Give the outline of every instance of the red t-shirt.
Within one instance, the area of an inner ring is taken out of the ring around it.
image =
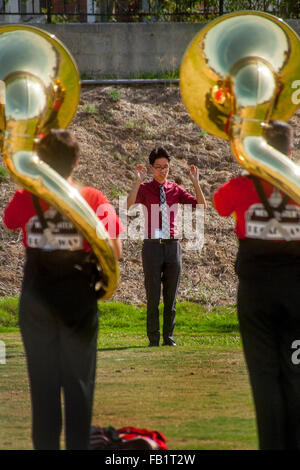
[[[145,235],[149,238],[159,238],[155,235],[155,231],[161,228],[160,197],[160,183],[153,179],[153,180],[141,184],[135,202],[137,204],[143,204],[144,208],[146,227],[146,231]],[[177,235],[177,218],[178,204],[190,204],[194,209],[197,204],[197,199],[177,184],[173,182],[166,181],[163,185],[164,187],[168,208],[170,227],[170,236],[173,237]]]
[[[277,241],[285,239],[280,230],[273,226],[262,238],[262,233],[270,219],[267,212],[262,203],[251,178],[243,176],[232,179],[222,186],[214,195],[213,200],[216,208],[219,214],[226,217],[233,215],[235,220],[235,233],[239,239],[249,238],[250,239],[263,239]],[[289,235],[291,240],[300,240],[300,207],[297,203],[290,199],[285,207],[284,211],[278,216],[278,220],[283,228]],[[264,180],[260,179],[264,192],[268,199],[270,204],[274,209],[278,207],[283,198],[283,194],[271,184]]]
[[[16,191],[5,210],[3,220],[8,229],[21,229],[23,234],[23,243],[26,248],[39,248],[43,231],[34,207],[31,193],[26,190],[22,189]],[[56,249],[79,250],[89,251],[90,247],[87,242],[74,226],[72,222],[64,216],[59,214],[57,210],[41,199],[39,201],[45,218],[51,228],[52,234],[55,240]],[[100,191],[94,188],[86,186],[80,189],[81,194],[95,212],[109,234],[111,238],[116,238],[123,229],[123,227],[118,217],[110,203]]]

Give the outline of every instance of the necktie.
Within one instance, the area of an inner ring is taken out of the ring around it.
[[[162,238],[165,239],[169,239],[170,237],[170,227],[168,213],[168,209],[164,187],[163,185],[160,185],[160,204],[162,219]]]

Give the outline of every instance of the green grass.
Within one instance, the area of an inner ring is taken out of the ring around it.
[[[240,339],[235,307],[214,307],[209,313],[204,306],[189,302],[182,302],[177,305],[176,324],[176,337],[183,345],[204,344],[208,345],[223,344],[240,346]],[[115,302],[105,302],[99,304],[101,330],[106,336],[106,343],[108,347],[113,347],[121,343],[128,343],[132,347],[145,343],[144,333],[145,329],[146,313],[146,307],[136,307]],[[160,318],[162,322],[162,314],[163,306],[160,304]],[[115,329],[119,330],[117,336]]]
[[[6,180],[8,176],[8,172],[5,167],[0,166],[0,183]]]
[[[133,80],[144,80],[149,79],[147,80],[164,79],[179,79],[179,70],[171,63],[169,69],[163,70],[161,72],[153,73],[155,72],[142,73],[126,77],[122,77],[122,79]],[[97,79],[102,80],[117,80],[121,78],[113,75],[104,75],[96,77],[92,77],[86,74],[81,74],[81,80],[93,80]],[[121,98],[121,91],[115,89],[120,93],[115,93],[113,90],[113,95],[116,95],[111,97],[113,101],[118,101],[119,98]],[[164,68],[164,64],[162,64],[162,68]]]
[[[120,187],[116,185],[111,185],[110,188],[110,196],[112,199],[116,199],[122,196],[125,197],[127,193],[124,190],[120,189]]]
[[[93,105],[89,104],[85,106],[84,106],[82,110],[82,111],[90,114],[94,114],[97,113],[97,108]]]
[[[0,299],[0,332],[11,331],[15,331],[18,326],[18,298],[14,297],[4,297]]]
[[[235,306],[221,307],[214,307],[209,311],[202,305],[190,302],[182,302],[177,304],[177,313],[176,328],[179,335],[203,333],[226,334],[238,335],[238,325]],[[103,332],[108,333],[117,328],[125,332],[129,330],[130,334],[134,331],[144,331],[146,314],[146,306],[137,307],[132,305],[109,301],[107,302],[99,302],[99,311],[101,319],[101,327]],[[4,297],[0,299],[0,328],[12,327],[17,329],[18,325],[18,297]],[[162,315],[163,305],[159,306],[160,315]]]
[[[113,90],[108,90],[107,93],[113,102],[115,102],[119,101],[122,95],[121,91],[118,89],[111,89]]]
[[[137,307],[114,302],[103,302],[99,304],[100,322],[98,342],[98,361],[94,405],[93,424],[118,428],[127,425],[158,430],[165,435],[170,450],[223,449],[257,449],[257,440],[252,399],[240,341],[235,306],[219,307],[209,311],[202,305],[187,302],[179,303],[177,307],[176,339],[178,348],[163,347],[149,348],[145,332],[146,320],[146,306]],[[0,365],[0,450],[31,449],[30,428],[30,399],[24,352],[18,328],[18,300],[14,298],[3,298],[0,302],[0,340],[4,341],[6,348],[6,365]]]
[[[173,68],[169,70],[165,70],[159,73],[144,73],[138,76],[137,79],[162,79],[160,80],[167,79],[178,79],[179,77],[179,69],[178,69]]]

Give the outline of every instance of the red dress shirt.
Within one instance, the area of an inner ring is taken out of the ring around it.
[[[160,183],[153,179],[153,180],[141,184],[137,195],[135,203],[143,204],[145,219],[145,238],[157,238],[156,234],[156,230],[161,229],[160,195]],[[177,184],[173,182],[165,181],[165,183],[163,184],[166,196],[166,200],[168,207],[170,226],[170,237],[175,238],[178,233],[177,224],[178,204],[190,204],[194,209],[197,204],[197,199]]]

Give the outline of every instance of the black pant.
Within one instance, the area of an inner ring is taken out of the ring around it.
[[[164,304],[163,319],[163,338],[165,342],[173,339],[173,334],[175,325],[176,309],[176,297],[178,289],[182,264],[181,259],[181,247],[179,241],[175,241],[168,243],[159,243],[159,241],[149,240],[144,240],[142,252],[142,256],[147,302],[147,334],[150,341],[158,344],[160,339],[159,312],[158,308],[161,294],[161,283],[163,287],[163,300]]]
[[[35,255],[34,260],[30,259],[26,261],[20,304],[20,326],[25,349],[30,383],[32,411],[32,435],[35,450],[58,450],[62,425],[62,416],[61,393],[64,393],[66,449],[71,450],[84,450],[88,448],[91,422],[96,365],[98,321],[97,299],[87,276],[81,271],[70,266],[56,264],[56,274],[51,271],[51,266],[39,263]]]
[[[265,273],[264,279],[240,279],[238,291],[238,312],[241,335],[255,403],[260,449],[266,450],[285,449],[300,449],[300,365],[298,361],[297,345],[295,341],[300,340],[300,276],[287,267],[278,268]]]

